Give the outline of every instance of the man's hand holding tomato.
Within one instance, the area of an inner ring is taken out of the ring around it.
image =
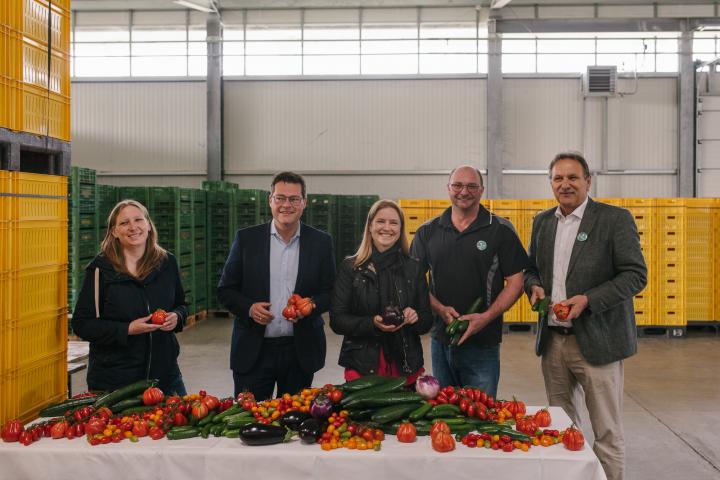
[[[569,322],[579,317],[587,307],[589,303],[588,297],[585,295],[576,295],[553,306],[553,310],[558,321],[565,322]],[[562,307],[569,307],[569,312],[568,309]]]

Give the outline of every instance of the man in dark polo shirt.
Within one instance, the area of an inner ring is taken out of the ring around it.
[[[484,190],[480,172],[472,166],[465,165],[455,168],[451,173],[447,187],[452,206],[441,215],[423,224],[417,231],[412,244],[411,256],[418,258],[426,271],[431,270],[431,306],[435,315],[431,345],[433,373],[443,385],[470,385],[479,387],[492,396],[496,396],[500,370],[499,359],[499,346],[502,334],[502,314],[512,306],[521,294],[523,285],[523,271],[529,264],[527,255],[511,223],[503,218],[493,215],[478,203]],[[457,346],[450,346],[445,330],[446,325],[457,317],[469,321],[469,326]],[[481,313],[465,314],[478,297],[482,297]]]

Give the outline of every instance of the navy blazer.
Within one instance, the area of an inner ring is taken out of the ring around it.
[[[270,297],[270,222],[238,230],[218,286],[218,300],[235,316],[230,355],[230,369],[241,374],[246,373],[254,367],[260,352],[266,327],[255,322],[249,315],[251,304],[258,302],[268,302]],[[332,240],[328,234],[305,224],[300,224],[300,246],[298,272],[294,292],[304,297],[311,297],[317,306],[311,314],[293,324],[294,340],[300,367],[307,373],[313,373],[325,366],[326,344],[322,314],[329,310],[331,294],[335,279],[335,267]]]

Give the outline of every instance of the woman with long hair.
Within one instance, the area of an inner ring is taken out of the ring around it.
[[[160,388],[167,394],[176,393],[182,395],[186,393],[178,363],[179,345],[174,333],[182,330],[187,311],[178,265],[175,257],[157,244],[157,232],[146,208],[136,200],[123,200],[114,207],[108,218],[106,235],[101,244],[101,251],[86,267],[84,281],[72,316],[72,327],[77,335],[90,343],[87,383],[90,390],[112,390],[142,379],[158,379]],[[152,323],[152,313],[160,309],[167,312],[162,323]]]
[[[369,210],[361,243],[355,255],[347,258],[340,264],[333,293],[330,315],[330,324],[333,331],[344,336],[338,363],[345,368],[345,379],[350,380],[370,374],[386,376],[407,376],[409,385],[423,372],[423,353],[420,335],[427,333],[432,325],[432,320],[426,278],[418,262],[410,257],[407,238],[404,232],[404,215],[402,209],[392,200],[379,200]]]

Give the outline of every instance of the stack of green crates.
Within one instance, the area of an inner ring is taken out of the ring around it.
[[[185,299],[188,305],[194,305],[193,278],[194,267],[193,258],[194,253],[192,224],[193,220],[192,209],[192,190],[187,188],[171,187],[149,187],[149,210],[158,234],[158,242],[161,246],[175,255],[179,264],[182,283],[185,291]]]
[[[135,200],[139,202],[147,208],[150,204],[150,187],[136,186],[123,186],[118,188],[118,201],[130,199]],[[151,219],[154,213],[150,211]]]
[[[96,254],[98,250],[98,240],[96,204],[96,171],[88,168],[73,167],[68,182],[68,211],[68,301],[70,312],[74,309],[84,276],[84,268]]]
[[[235,232],[232,228],[232,205],[234,193],[237,189],[237,185],[229,182],[205,181],[203,187],[207,196],[207,213],[206,217],[207,229],[206,239],[207,249],[207,257],[206,261],[208,294],[207,301],[208,309],[215,310],[222,309],[217,299],[216,290]]]
[[[262,208],[262,204],[267,202],[267,195],[261,190],[235,190],[233,193],[233,213],[234,217],[232,226],[234,231],[261,223]]]
[[[191,191],[192,199],[192,221],[193,243],[193,281],[194,303],[193,311],[196,313],[204,311],[208,309],[208,289],[207,260],[207,192],[199,189],[194,189]]]
[[[107,220],[112,210],[118,201],[118,187],[112,185],[96,184],[96,209],[98,217],[98,240],[100,243],[104,239],[106,232]]]
[[[336,220],[336,196],[328,194],[308,194],[307,205],[304,214],[304,220],[307,224],[326,232],[335,238]]]
[[[335,233],[334,237],[335,245],[335,250],[338,263],[345,257],[354,253],[357,249],[360,239],[358,228],[360,204],[358,197],[353,195],[337,195],[335,198],[337,208]]]

